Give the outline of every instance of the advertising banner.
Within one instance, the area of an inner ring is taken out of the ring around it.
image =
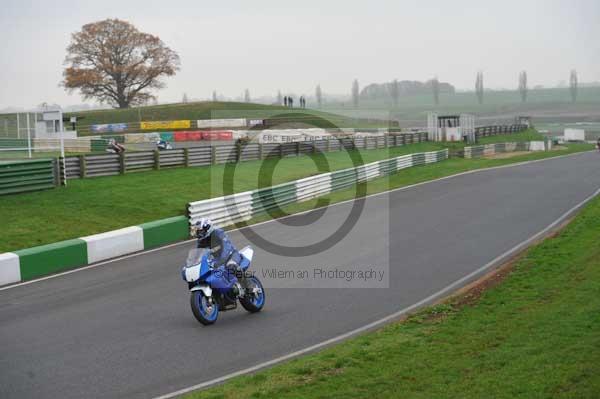
[[[218,140],[223,141],[227,141],[232,140],[233,136],[233,133],[229,131],[221,131],[219,132],[218,133]]]
[[[173,132],[173,137],[175,142],[187,141],[187,132]]]
[[[242,118],[236,119],[215,119],[197,120],[197,128],[209,128],[230,127],[246,127],[246,119]]]
[[[185,133],[187,133],[187,141],[198,141],[202,140],[202,133],[199,131],[190,131]]]
[[[118,132],[122,132],[126,130],[127,130],[127,124],[125,123],[119,123],[115,124],[100,124],[92,125],[90,126],[90,130],[95,133]]]
[[[168,141],[172,141],[174,140],[174,136],[173,132],[161,132],[160,135],[160,140]]]
[[[172,129],[189,129],[191,126],[191,120],[176,120],[174,121],[152,121],[140,122],[140,128],[143,130],[151,130]]]

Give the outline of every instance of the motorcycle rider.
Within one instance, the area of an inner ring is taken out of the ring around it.
[[[170,143],[168,141],[162,140],[160,140],[156,142],[157,147],[159,150],[163,150],[172,149],[168,147],[170,147]]]
[[[124,146],[123,146],[117,142],[114,138],[110,138],[108,142],[107,149],[107,151],[111,151],[117,154],[124,152],[125,150]]]
[[[197,240],[197,248],[209,248],[214,258],[214,266],[217,267],[224,265],[231,272],[235,273],[236,277],[241,280],[244,278],[244,273],[239,267],[241,256],[233,244],[224,230],[216,226],[207,218],[202,218],[194,225],[195,234]]]

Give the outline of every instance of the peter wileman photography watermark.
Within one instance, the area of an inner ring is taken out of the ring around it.
[[[272,268],[261,268],[261,276],[263,279],[280,280],[332,280],[350,282],[356,281],[361,282],[375,281],[381,283],[385,277],[385,271],[372,268],[361,270],[350,270],[337,268],[331,269],[324,267],[314,266],[316,267],[291,270],[287,270],[274,267]]]
[[[212,184],[226,196],[226,209],[215,222],[233,225],[232,239],[240,247],[249,244],[256,250],[250,270],[269,288],[306,287],[325,288],[388,288],[389,281],[389,206],[384,197],[378,200],[377,231],[368,231],[364,210],[367,202],[366,170],[356,170],[365,166],[363,151],[377,148],[383,152],[387,146],[381,146],[376,138],[384,133],[381,129],[347,129],[339,127],[339,122],[310,112],[286,112],[272,113],[260,119],[246,120],[246,128],[232,131],[233,142],[216,144],[217,163],[224,163],[223,168],[214,168],[211,174]],[[372,252],[372,258],[377,260],[377,264],[366,266],[351,263],[358,258],[364,264],[364,251]],[[348,198],[337,207],[329,194],[345,190]],[[272,223],[253,225],[257,217],[274,219]],[[250,171],[247,161],[252,161],[254,169],[259,161],[258,173]],[[246,187],[258,187],[257,191],[240,191],[239,185]],[[216,111],[211,119],[218,121],[222,116]],[[347,259],[339,259],[339,253],[348,253]],[[297,207],[308,200],[310,207]],[[299,209],[303,210],[299,215],[293,215]]]

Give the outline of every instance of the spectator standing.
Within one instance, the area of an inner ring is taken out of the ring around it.
[[[293,97],[290,96],[288,100],[288,105],[289,103],[290,108],[293,108],[293,101],[294,103]]]
[[[286,96],[284,96],[284,101],[283,99],[284,103],[284,106],[287,107],[288,105],[288,97]]]

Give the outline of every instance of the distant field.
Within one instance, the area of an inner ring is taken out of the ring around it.
[[[527,102],[522,104],[517,90],[495,91],[489,91],[485,92],[483,104],[479,105],[474,92],[462,92],[454,94],[440,94],[440,105],[435,107],[432,94],[428,94],[400,97],[398,105],[394,107],[389,101],[377,100],[361,100],[359,112],[348,108],[348,103],[336,102],[328,102],[324,110],[345,115],[354,114],[365,116],[373,114],[382,115],[389,114],[392,119],[398,119],[403,127],[426,126],[427,111],[435,111],[446,114],[469,113],[476,115],[476,125],[492,124],[498,122],[506,123],[514,119],[515,115],[530,115],[534,117],[534,124],[542,123],[600,121],[600,87],[580,88],[576,104],[572,103],[568,88],[533,89],[529,91]]]

